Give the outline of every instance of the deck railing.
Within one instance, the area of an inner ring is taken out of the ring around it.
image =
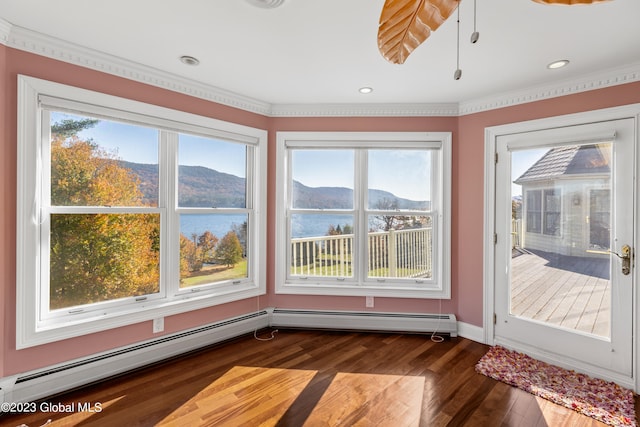
[[[425,228],[402,230],[392,230],[385,232],[374,232],[368,233],[368,276],[384,278],[388,277],[399,278],[429,278],[432,274],[432,263],[433,245],[432,228]],[[352,258],[354,254],[354,234],[336,235],[291,239],[291,274],[301,276],[327,276],[348,277],[352,276]]]
[[[512,219],[511,224],[511,230],[512,248],[521,247],[523,242],[522,239],[522,219]]]

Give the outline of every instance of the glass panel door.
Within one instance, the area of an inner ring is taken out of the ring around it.
[[[618,381],[628,381],[632,374],[633,278],[631,260],[633,241],[634,195],[634,120],[625,119],[500,136],[496,138],[496,149],[499,161],[496,165],[496,231],[498,238],[495,247],[495,315],[494,342],[529,354]]]
[[[612,142],[599,144],[565,145],[557,147],[523,149],[511,153],[511,171],[513,214],[512,218],[514,234],[512,248],[510,292],[510,315],[541,322],[553,327],[563,328],[610,338],[610,319],[611,291],[610,280],[611,258],[609,253],[611,200],[611,159]]]

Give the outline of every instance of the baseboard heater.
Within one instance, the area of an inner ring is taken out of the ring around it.
[[[274,308],[271,320],[271,327],[288,328],[346,330],[359,330],[385,332],[430,333],[434,332],[449,335],[453,337],[457,337],[457,321],[455,315],[451,314],[388,313],[376,312],[334,311],[285,309]]]
[[[0,378],[0,402],[24,402],[35,401],[68,391],[140,368],[243,335],[265,327],[343,330],[354,330],[413,333],[430,333],[435,332],[457,336],[456,317],[452,314],[426,314],[280,309],[268,308],[256,312],[228,319],[178,333],[166,335],[134,345],[124,347],[9,377]]]
[[[58,394],[164,360],[255,331],[269,326],[269,314],[266,309],[178,333],[167,335],[135,345],[129,346],[39,370],[0,379],[0,402],[22,402],[33,401]]]

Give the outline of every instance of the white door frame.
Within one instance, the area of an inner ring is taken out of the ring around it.
[[[490,345],[494,345],[495,330],[494,325],[495,297],[495,253],[494,249],[495,227],[496,180],[495,171],[496,158],[495,157],[497,136],[554,128],[627,118],[633,118],[635,122],[635,130],[634,141],[636,147],[640,147],[640,103],[624,106],[522,122],[485,128],[484,204],[484,220],[483,263],[484,267],[483,284],[484,299],[483,306],[483,321],[484,343]],[[640,391],[640,356],[640,341],[636,333],[639,329],[638,314],[638,307],[640,306],[639,273],[640,268],[632,269],[635,286],[632,320],[634,333],[632,346],[633,350],[633,378],[621,385],[632,389],[636,392]],[[633,220],[634,230],[633,242],[634,250],[638,251],[638,247],[640,234],[638,230],[640,206],[640,196],[637,189],[634,198],[635,211]],[[542,360],[562,366],[573,367],[556,355],[544,353],[534,355]],[[636,149],[636,166],[634,180],[638,179],[640,164],[640,149]],[[510,236],[498,236],[498,239],[510,238]],[[635,262],[640,263],[640,257],[635,256]]]

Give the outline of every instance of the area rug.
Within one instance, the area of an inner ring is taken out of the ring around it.
[[[499,346],[493,346],[479,361],[476,366],[477,372],[519,388],[540,397],[574,410],[611,426],[636,426],[633,392],[614,383],[590,377],[586,375],[554,366],[534,359],[524,354],[512,351]]]

